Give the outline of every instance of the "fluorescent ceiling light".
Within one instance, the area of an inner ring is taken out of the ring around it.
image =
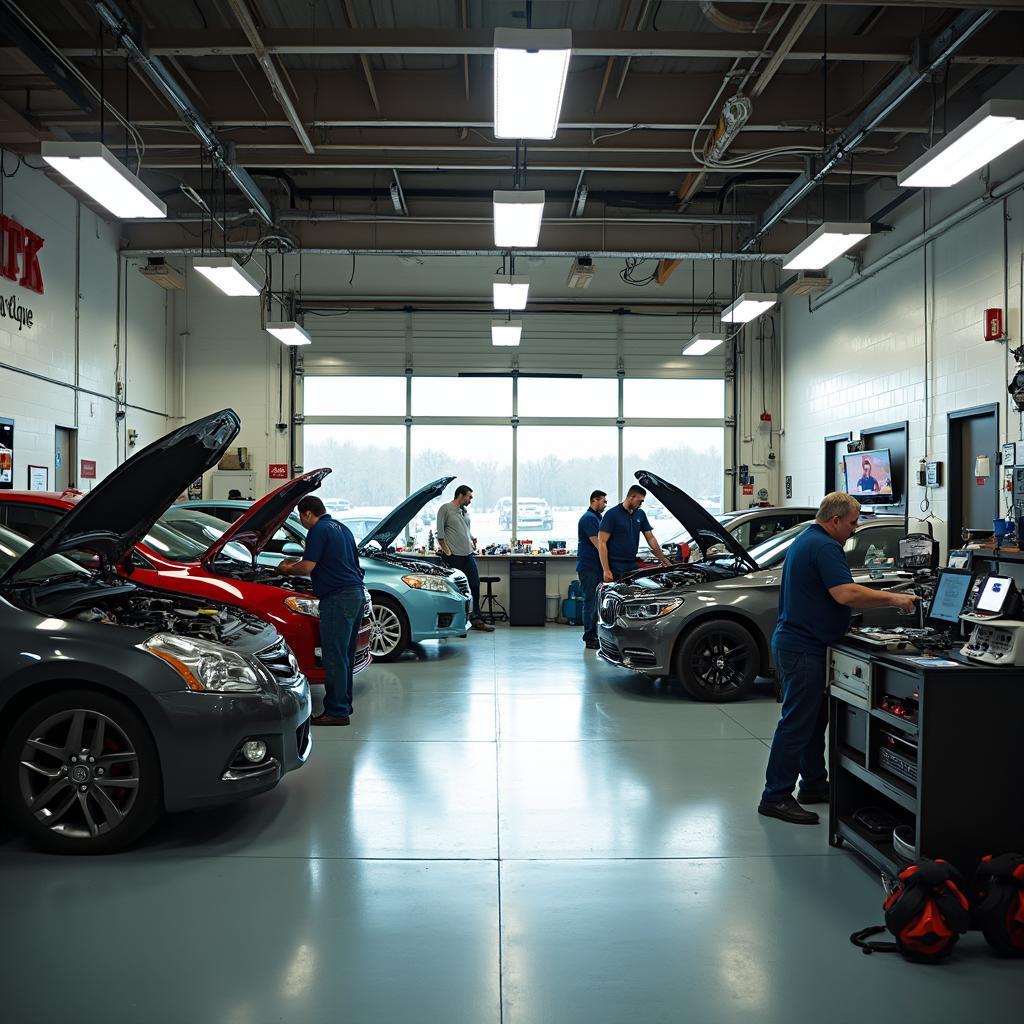
[[[556,135],[571,53],[572,39],[571,30],[545,30],[497,28],[494,35],[494,133],[496,138],[515,139],[553,139]]]
[[[491,325],[492,346],[519,346],[522,330],[522,320],[492,320]]]
[[[261,290],[257,281],[232,257],[204,257],[193,259],[193,266],[196,271],[205,277],[227,296],[258,296]]]
[[[871,225],[866,223],[839,223],[827,222],[822,224],[807,238],[785,257],[783,265],[785,269],[816,270],[824,269],[830,263],[859,242],[871,234]]]
[[[726,340],[725,335],[721,334],[699,333],[694,335],[690,342],[681,354],[686,355],[703,355],[708,353],[718,347]]]
[[[1024,101],[990,100],[898,175],[898,185],[905,187],[945,187],[952,186],[1024,140]]]
[[[494,276],[493,281],[493,304],[495,309],[521,310],[526,308],[530,281],[527,276]]]
[[[524,191],[506,191],[494,190],[493,197],[494,237],[496,246],[500,248],[518,248],[537,247],[545,200],[544,190]]]
[[[742,293],[731,305],[724,310],[721,316],[721,321],[729,323],[746,323],[758,317],[776,304],[778,295],[771,293]]]
[[[299,346],[311,344],[312,338],[302,326],[295,322],[274,322],[265,324],[265,329],[284,344],[291,346]]]
[[[43,141],[41,149],[41,158],[75,186],[118,218],[165,218],[167,213],[166,205],[100,142],[55,142]]]

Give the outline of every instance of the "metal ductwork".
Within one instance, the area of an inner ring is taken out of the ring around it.
[[[764,4],[748,5],[753,9],[748,17],[743,17],[740,11],[727,12],[709,0],[701,0],[699,6],[703,15],[717,27],[728,32],[741,33],[759,30],[770,31],[782,18],[786,12],[785,8],[773,15],[762,17],[760,11]]]
[[[161,60],[146,53],[137,39],[128,18],[113,0],[95,0],[94,5],[96,12],[118,43],[138,65],[148,78],[167,99],[185,124],[195,133],[209,153],[213,164],[225,173],[246,198],[260,218],[268,225],[272,225],[274,220],[270,203],[245,169],[234,165],[227,147],[220,141],[212,127],[196,109]]]

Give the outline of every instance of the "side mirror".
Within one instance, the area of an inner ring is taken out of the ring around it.
[[[283,544],[282,553],[289,556],[297,556],[301,557],[304,553],[304,548],[301,546],[293,542]]]

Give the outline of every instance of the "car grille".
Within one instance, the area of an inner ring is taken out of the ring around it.
[[[295,686],[302,678],[299,666],[294,656],[284,640],[280,639],[270,647],[258,652],[256,656],[260,661],[281,684],[288,686]]]
[[[600,620],[606,624],[611,625],[615,622],[623,603],[622,599],[614,595],[608,595],[601,598],[600,611]]]
[[[600,635],[599,640],[601,654],[608,659],[616,663],[621,663],[621,655],[619,649],[614,643]]]

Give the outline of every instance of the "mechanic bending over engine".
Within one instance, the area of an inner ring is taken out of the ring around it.
[[[667,566],[671,564],[662,551],[654,535],[648,519],[641,507],[647,493],[645,489],[637,484],[629,488],[625,500],[604,513],[597,536],[597,546],[604,582],[612,582],[635,570],[637,566],[637,553],[641,534],[645,537],[654,555],[662,565]]]
[[[828,718],[826,648],[844,636],[849,628],[852,608],[865,609],[887,606],[913,611],[916,595],[876,590],[854,583],[844,551],[844,545],[856,531],[861,505],[847,493],[833,492],[823,498],[813,524],[794,541],[786,556],[781,587],[778,621],[771,640],[773,660],[782,685],[783,702],[780,720],[773,739],[766,774],[766,783],[757,812],[792,823],[817,824],[818,815],[800,804],[827,803],[829,795],[824,752]],[[800,789],[796,800],[792,795],[799,775]]]

